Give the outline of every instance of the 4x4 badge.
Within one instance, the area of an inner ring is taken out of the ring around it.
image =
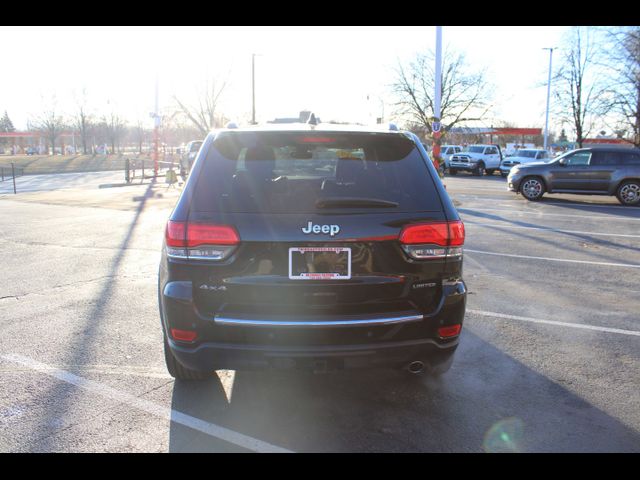
[[[307,226],[302,228],[302,232],[306,234],[314,233],[315,234],[330,234],[330,236],[334,236],[338,234],[340,230],[339,226],[334,224],[330,225],[324,224],[326,225],[317,225],[319,224],[314,225],[310,220]]]

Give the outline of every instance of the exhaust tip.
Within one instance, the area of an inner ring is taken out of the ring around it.
[[[424,363],[421,361],[413,361],[407,366],[407,370],[411,373],[416,374],[421,373],[424,369]]]

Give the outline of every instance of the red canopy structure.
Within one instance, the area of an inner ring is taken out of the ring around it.
[[[486,133],[497,135],[529,135],[533,136],[538,135],[542,135],[542,128],[489,128]]]

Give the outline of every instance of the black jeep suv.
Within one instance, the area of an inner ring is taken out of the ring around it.
[[[159,273],[159,301],[168,371],[178,379],[204,379],[218,369],[246,369],[275,368],[320,371],[357,367],[401,367],[413,372],[442,373],[450,367],[463,323],[467,290],[462,278],[463,225],[419,139],[411,133],[347,127],[302,125],[220,129],[209,134],[200,150],[186,185],[167,223]]]

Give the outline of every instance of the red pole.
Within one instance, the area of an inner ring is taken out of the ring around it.
[[[441,151],[440,138],[441,134],[440,130],[433,132],[433,140],[432,158],[434,165],[437,171],[439,168],[439,160]]]

